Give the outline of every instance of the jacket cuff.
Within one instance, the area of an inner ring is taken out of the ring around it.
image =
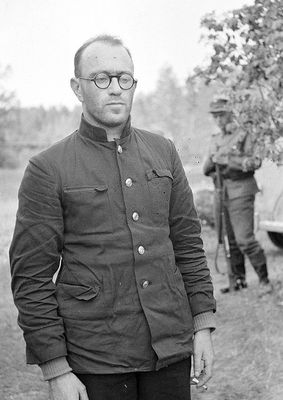
[[[208,311],[210,312],[205,312],[198,314],[194,317],[194,332],[196,332],[205,329],[211,329],[211,331],[214,331],[216,328],[216,323],[215,314],[211,311],[212,312]]]
[[[72,370],[67,361],[66,357],[58,357],[58,358],[48,361],[39,365],[41,369],[43,375],[43,379],[47,381],[48,380],[55,378],[71,371],[73,371]]]

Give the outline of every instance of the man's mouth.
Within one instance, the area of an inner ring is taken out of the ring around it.
[[[111,102],[107,103],[107,105],[125,105],[125,103],[121,102]]]

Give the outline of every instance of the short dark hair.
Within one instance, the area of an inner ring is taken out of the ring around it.
[[[124,47],[127,52],[132,60],[132,56],[129,50],[124,44],[122,40],[118,37],[106,34],[103,34],[89,39],[79,48],[75,54],[74,59],[74,71],[75,77],[79,77],[80,73],[80,63],[82,55],[82,54],[87,47],[92,44],[96,42],[102,42],[111,46],[120,46]]]

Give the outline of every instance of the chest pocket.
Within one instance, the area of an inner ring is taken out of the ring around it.
[[[159,224],[163,224],[168,222],[169,211],[170,199],[172,187],[173,178],[171,172],[166,169],[151,169],[146,172],[147,179],[152,202],[153,221]]]
[[[79,187],[68,187],[64,189],[64,197],[63,202],[65,222],[65,232],[78,234],[111,233],[113,229],[112,216],[107,185],[97,185],[91,187],[87,186]]]

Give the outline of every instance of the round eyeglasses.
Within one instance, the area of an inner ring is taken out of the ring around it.
[[[132,88],[137,82],[130,74],[126,73],[121,74],[117,75],[112,75],[105,73],[98,73],[92,78],[77,77],[80,79],[92,81],[98,88],[103,89],[107,89],[110,85],[112,81],[113,78],[117,78],[118,83],[121,89],[126,90],[128,90]]]

